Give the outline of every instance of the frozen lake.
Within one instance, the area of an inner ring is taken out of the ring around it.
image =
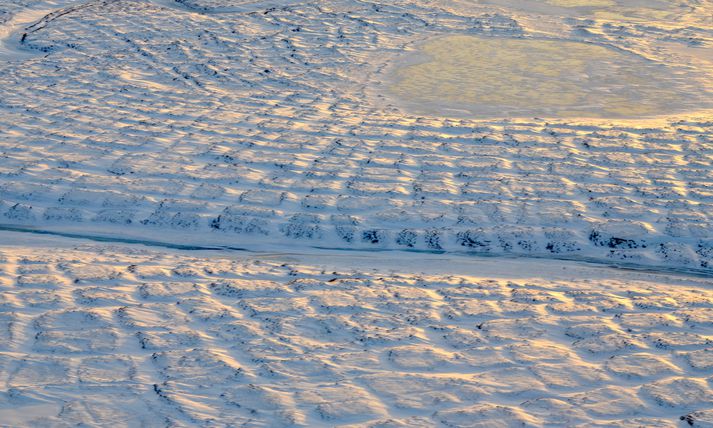
[[[602,17],[606,16],[611,17],[615,16],[620,19],[660,19],[684,12],[687,8],[686,4],[663,0],[536,0],[483,0],[479,1],[465,0],[454,0],[455,3],[464,4],[469,3],[493,5],[513,10],[518,10],[533,13],[563,16],[579,16],[586,15]]]
[[[622,118],[650,116],[698,109],[711,102],[703,98],[703,88],[695,76],[686,71],[658,64],[639,56],[595,44],[561,40],[523,39],[453,35],[434,39],[423,44],[419,50],[405,57],[393,73],[390,91],[410,108],[419,113],[429,114],[484,117],[535,116]]]

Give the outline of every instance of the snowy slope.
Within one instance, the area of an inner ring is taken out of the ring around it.
[[[221,0],[150,0],[35,2],[0,1],[6,28],[0,79],[0,224],[96,235],[110,235],[257,248],[308,247],[421,250],[552,257],[671,267],[710,272],[713,267],[713,179],[710,110],[689,110],[635,121],[575,118],[452,119],[413,113],[386,90],[392,66],[426,40],[449,34],[578,41],[615,49],[688,76],[684,81],[710,101],[713,36],[710,1],[657,2],[646,8],[629,1],[613,7],[575,7],[579,2],[425,1],[248,2]],[[39,10],[49,14],[31,23]]]

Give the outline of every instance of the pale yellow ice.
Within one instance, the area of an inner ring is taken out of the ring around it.
[[[615,6],[616,2],[612,0],[547,0],[546,2],[553,5],[557,6],[566,7],[600,7]]]
[[[693,108],[700,95],[694,79],[637,56],[596,45],[569,41],[498,38],[484,38],[462,35],[437,38],[424,45],[418,57],[395,71],[390,91],[416,110],[441,113],[468,112],[476,115],[495,116],[526,116],[637,117]]]

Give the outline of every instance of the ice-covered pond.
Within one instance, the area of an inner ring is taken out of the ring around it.
[[[478,117],[535,116],[624,118],[649,116],[710,108],[710,101],[700,80],[684,69],[665,66],[627,52],[595,44],[554,39],[520,39],[500,37],[479,37],[467,35],[451,35],[427,41],[415,52],[407,55],[393,70],[390,77],[389,92],[408,108],[418,113]]]
[[[644,20],[665,18],[671,14],[679,13],[687,9],[684,3],[671,0],[449,0],[461,5],[474,4],[488,4],[512,10],[516,10],[539,14],[545,14],[561,16],[591,16],[640,19]]]

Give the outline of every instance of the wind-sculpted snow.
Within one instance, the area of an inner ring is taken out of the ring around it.
[[[409,249],[592,259],[711,271],[713,264],[713,218],[712,118],[708,111],[694,111],[639,121],[556,119],[459,119],[411,114],[387,96],[384,86],[393,63],[421,42],[442,35],[465,34],[483,37],[564,39],[621,49],[664,67],[687,67],[703,76],[710,71],[710,3],[681,1],[642,19],[603,14],[595,7],[580,15],[543,15],[499,5],[460,1],[371,3],[361,1],[303,2],[185,1],[93,1],[65,2],[34,23],[22,26],[5,40],[25,54],[0,63],[0,223],[48,229],[230,245],[252,248],[298,246],[373,249]],[[0,8],[9,16],[17,13],[18,2],[2,2]],[[709,95],[709,82],[690,81]]]
[[[713,291],[710,280],[586,267],[572,263],[483,260],[434,255],[407,255],[388,259],[363,253],[345,259],[322,252],[311,257],[163,252],[134,247],[24,241],[21,245],[0,247],[0,419],[4,426],[338,426],[385,427],[562,426],[710,426],[713,415]],[[18,236],[4,232],[3,239],[19,240]]]

